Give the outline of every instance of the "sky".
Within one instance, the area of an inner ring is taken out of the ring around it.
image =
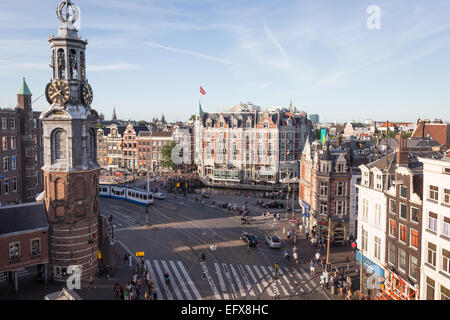
[[[94,92],[93,108],[110,120],[114,107],[119,119],[148,120],[164,114],[167,121],[186,120],[197,111],[200,100],[204,111],[213,112],[224,111],[241,102],[251,102],[262,107],[287,107],[290,99],[298,109],[311,114],[319,114],[321,121],[337,122],[373,120],[412,121],[421,118],[450,120],[450,0],[296,0],[107,0],[72,0],[80,8],[79,35],[89,41],[87,49],[87,75]],[[34,99],[42,95],[46,85],[51,80],[49,36],[57,33],[60,22],[54,13],[59,0],[1,0],[0,5],[0,107],[16,107],[16,95],[21,79],[25,77]],[[380,29],[368,29],[367,22],[373,14],[366,11],[371,4],[380,8]],[[35,102],[32,109],[41,111],[49,105],[43,96]],[[200,85],[206,90],[206,97],[200,94]]]

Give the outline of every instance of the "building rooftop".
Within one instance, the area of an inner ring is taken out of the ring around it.
[[[49,225],[43,203],[29,203],[10,206],[2,207],[0,209],[0,235],[6,235],[6,234],[42,228],[48,228]]]
[[[27,95],[31,96],[32,94],[29,88],[28,87],[24,77],[20,87],[17,93],[17,95]]]

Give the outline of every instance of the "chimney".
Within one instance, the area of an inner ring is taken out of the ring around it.
[[[408,166],[409,161],[408,156],[407,141],[408,139],[406,135],[405,134],[401,134],[399,144],[399,149],[397,155],[397,165],[400,166]]]

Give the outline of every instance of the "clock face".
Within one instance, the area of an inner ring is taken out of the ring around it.
[[[57,80],[48,84],[46,90],[46,96],[49,103],[55,103],[63,105],[64,104],[68,102],[70,98],[70,88],[66,82],[58,80]]]
[[[87,82],[83,87],[82,90],[82,100],[85,105],[90,106],[93,100],[93,91],[91,87]]]

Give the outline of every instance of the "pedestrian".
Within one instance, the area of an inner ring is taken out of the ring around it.
[[[305,231],[305,238],[307,242],[309,239],[309,231],[307,228]]]
[[[130,292],[128,287],[125,287],[124,292],[124,300],[130,300]]]
[[[131,254],[128,254],[129,267],[132,267],[132,263]]]
[[[153,296],[153,300],[157,300],[157,288],[154,284],[152,292]]]
[[[326,257],[325,256],[323,257],[322,258],[321,262],[322,270],[324,270],[326,269]]]
[[[344,291],[343,293],[344,285],[342,280],[339,280],[338,285],[340,296],[344,296]]]
[[[91,287],[95,288],[94,283],[94,278],[92,274],[89,276],[89,282],[88,289],[92,288]]]
[[[315,255],[315,258],[318,265],[320,262],[320,253],[318,250]]]
[[[310,273],[313,274],[315,273],[314,261],[312,259],[310,262]]]
[[[148,291],[145,291],[144,298],[146,300],[150,300],[150,295]]]
[[[298,264],[298,255],[296,251],[293,252],[293,257],[296,264],[297,266]]]
[[[352,292],[350,288],[348,291],[347,289],[347,293],[346,300],[352,300]]]
[[[126,264],[128,260],[128,254],[125,254],[124,257],[124,264]]]
[[[287,234],[288,239],[290,239],[291,235],[291,231],[289,230],[288,229]]]

